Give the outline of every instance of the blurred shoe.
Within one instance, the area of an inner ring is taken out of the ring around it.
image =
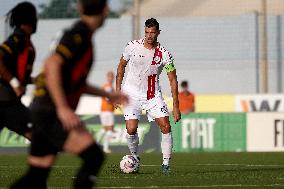
[[[104,149],[103,151],[106,153],[111,153],[113,152],[109,149]]]
[[[133,156],[137,162],[138,163],[140,163],[140,157],[136,155],[133,155]]]
[[[162,164],[161,169],[162,173],[167,174],[171,173],[170,172],[170,167],[171,166],[167,165]]]
[[[137,166],[137,167],[134,171],[134,173],[138,173],[140,166],[140,157],[136,155],[133,155],[134,159],[136,160]]]

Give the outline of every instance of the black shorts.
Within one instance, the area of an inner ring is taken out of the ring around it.
[[[58,119],[56,114],[54,110],[49,111],[47,110],[33,110],[32,108],[32,116],[33,128],[31,144],[30,150],[30,154],[34,156],[43,156],[52,154],[56,154],[58,152],[63,150],[63,146],[68,136],[68,132],[64,130],[62,125]]]
[[[32,125],[31,122],[31,113],[29,109],[30,108],[28,108],[22,104],[20,100],[16,100],[12,101],[4,101],[0,102],[0,131],[3,127],[7,127],[10,130],[15,132],[21,135],[23,135],[28,132],[31,132]]]

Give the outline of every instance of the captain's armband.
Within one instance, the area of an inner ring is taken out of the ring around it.
[[[166,72],[171,72],[175,70],[175,67],[173,63],[172,63],[165,65],[165,68]]]

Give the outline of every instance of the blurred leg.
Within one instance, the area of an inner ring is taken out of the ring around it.
[[[24,175],[18,180],[9,188],[13,189],[21,189],[25,188],[32,189],[47,189],[47,184],[46,184],[48,176],[55,159],[55,155],[47,155],[49,156],[40,157],[30,156],[29,159],[29,168],[25,175]]]
[[[91,189],[95,183],[96,179],[96,175],[97,175],[103,163],[104,159],[104,154],[100,147],[97,145],[93,139],[92,135],[83,127],[81,128],[75,129],[71,131],[64,145],[64,150],[75,154],[82,158],[83,162],[83,163],[76,176],[76,178],[74,182],[74,188],[77,189]]]

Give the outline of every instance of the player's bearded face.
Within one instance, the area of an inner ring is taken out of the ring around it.
[[[159,34],[159,30],[156,29],[156,27],[145,27],[145,39],[148,44],[152,44],[156,42],[157,40],[157,38]]]

